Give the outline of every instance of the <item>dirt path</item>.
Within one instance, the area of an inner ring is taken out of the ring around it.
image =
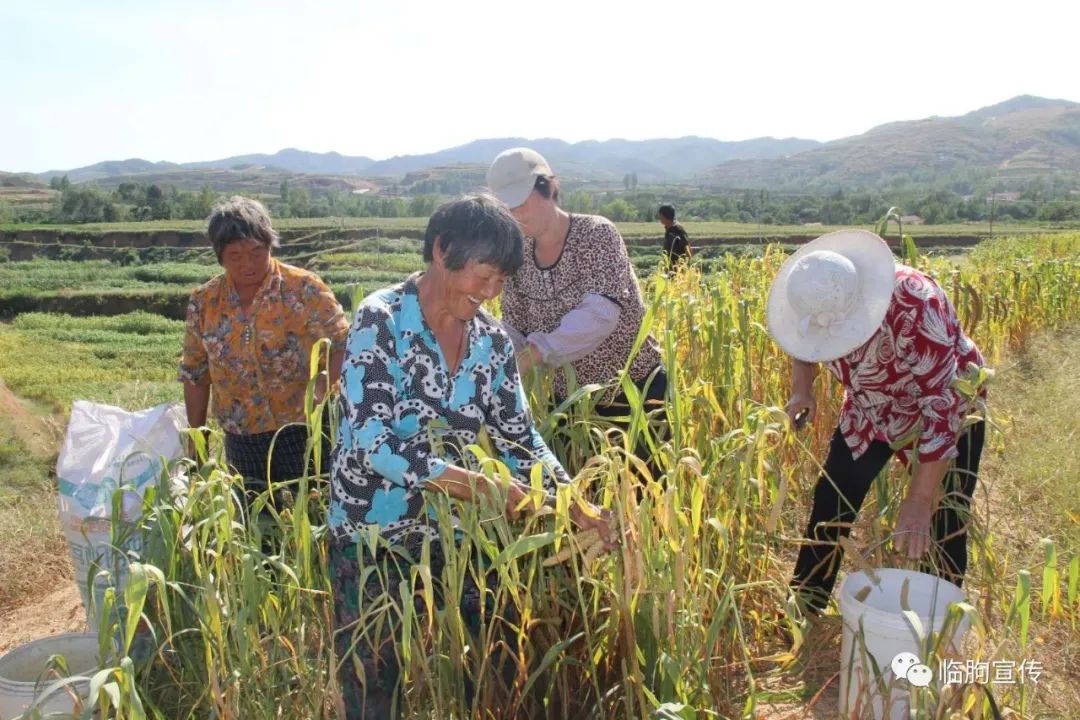
[[[0,416],[10,420],[19,439],[36,457],[50,462],[56,457],[63,435],[63,430],[58,420],[50,416],[44,416],[31,409],[26,401],[19,399],[0,379]]]
[[[0,655],[28,641],[59,633],[85,630],[85,618],[81,600],[76,586],[70,578],[53,576],[56,580],[51,587],[44,589],[48,594],[31,597],[29,602],[12,607],[0,607]],[[37,412],[31,404],[19,398],[0,379],[0,416],[10,425],[19,441],[37,458],[53,465],[64,433],[60,423],[53,417]],[[61,554],[56,561],[51,563],[56,573],[70,572],[66,556]],[[53,545],[58,552],[67,550],[61,541]],[[54,496],[48,504],[55,506]]]

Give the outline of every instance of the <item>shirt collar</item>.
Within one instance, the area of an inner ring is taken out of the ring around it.
[[[270,261],[271,265],[270,268],[256,292],[253,301],[257,300],[265,293],[277,290],[282,285],[282,275],[280,263],[276,258],[271,257]],[[229,300],[235,304],[239,304],[239,296],[235,286],[230,276],[225,272],[225,279]]]

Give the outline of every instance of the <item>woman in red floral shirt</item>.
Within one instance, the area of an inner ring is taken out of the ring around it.
[[[825,465],[816,487],[809,525],[795,568],[793,587],[811,611],[824,609],[834,585],[842,551],[836,541],[851,530],[837,525],[853,523],[872,482],[895,452],[910,469],[910,482],[894,530],[894,546],[916,560],[939,548],[927,560],[927,568],[959,585],[967,567],[966,528],[984,437],[984,422],[965,422],[978,401],[959,392],[955,380],[985,363],[977,347],[963,332],[954,309],[943,290],[928,275],[895,262],[889,247],[877,236],[865,231],[842,231],[825,235],[799,249],[782,267],[773,284],[768,301],[768,330],[793,361],[792,393],[785,410],[797,428],[812,417],[816,409],[812,386],[819,363],[823,363],[845,388],[844,402]]]

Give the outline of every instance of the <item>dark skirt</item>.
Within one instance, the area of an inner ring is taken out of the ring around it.
[[[315,473],[315,467],[307,458],[308,429],[305,424],[285,426],[280,431],[251,434],[241,434],[225,433],[224,442],[226,460],[233,469],[244,478],[245,489],[249,499],[267,490],[267,480],[274,484],[290,481]],[[321,473],[329,472],[331,448],[325,419],[322,443]]]

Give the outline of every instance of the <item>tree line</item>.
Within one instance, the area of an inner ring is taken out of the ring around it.
[[[818,223],[829,225],[874,223],[890,206],[899,206],[928,224],[998,221],[1080,222],[1080,195],[1044,179],[1033,179],[1019,190],[962,195],[947,189],[910,188],[797,194],[771,192],[767,190],[711,191],[684,187],[636,189],[636,178],[626,177],[623,189],[598,190],[585,186],[564,190],[560,204],[570,212],[599,214],[618,222],[655,220],[657,206],[665,201],[675,204],[680,220],[706,220],[783,225]],[[207,218],[214,204],[226,196],[207,185],[198,190],[182,190],[170,185],[123,182],[110,191],[94,183],[70,183],[65,175],[50,182],[61,196],[51,209],[21,209],[0,205],[0,222],[77,223],[186,219],[193,220]],[[400,195],[361,195],[332,190],[313,194],[308,188],[282,181],[276,194],[260,196],[277,218],[324,217],[427,217],[444,199],[471,189],[455,185],[452,193],[424,191],[450,188],[433,182],[394,188]]]

